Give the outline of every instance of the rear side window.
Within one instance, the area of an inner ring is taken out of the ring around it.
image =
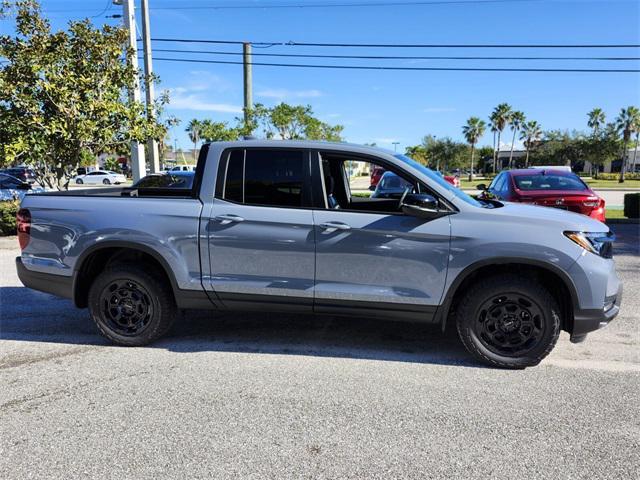
[[[250,205],[284,207],[303,207],[304,169],[304,155],[302,151],[290,150],[257,150],[249,149],[232,151],[225,165],[220,166],[226,169],[224,177],[224,187],[222,192],[218,191],[218,198]]]

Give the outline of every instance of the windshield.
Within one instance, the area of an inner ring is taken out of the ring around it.
[[[514,180],[518,189],[525,191],[565,190],[566,191],[583,191],[587,190],[587,186],[576,176],[547,174],[537,174],[535,175],[520,175],[514,176]]]
[[[482,207],[483,205],[460,189],[455,187],[449,183],[440,175],[427,167],[404,155],[398,154],[395,157],[419,171],[425,175],[435,183],[452,193],[458,198],[473,206]]]

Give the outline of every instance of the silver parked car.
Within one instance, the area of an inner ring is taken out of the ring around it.
[[[26,196],[17,218],[22,255],[16,259],[19,276],[26,286],[72,299],[77,307],[87,307],[101,334],[119,345],[144,345],[166,334],[180,309],[282,311],[312,314],[348,315],[429,323],[456,328],[465,347],[482,362],[498,367],[521,368],[538,364],[553,348],[562,329],[569,332],[572,342],[582,342],[588,333],[604,326],[619,313],[622,289],[612,257],[613,235],[605,224],[582,215],[555,209],[472,198],[429,169],[407,157],[371,147],[319,142],[273,141],[245,141],[204,144],[193,181],[182,188],[163,188],[162,184],[98,191],[58,192]],[[378,199],[351,195],[347,165],[353,161],[372,163],[404,180],[401,194]]]

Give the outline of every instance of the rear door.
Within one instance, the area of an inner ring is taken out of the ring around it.
[[[207,228],[210,257],[211,286],[220,300],[228,307],[258,309],[277,304],[281,308],[298,311],[312,311],[315,264],[315,249],[310,187],[309,154],[305,149],[232,149],[224,153],[220,162],[212,211]]]

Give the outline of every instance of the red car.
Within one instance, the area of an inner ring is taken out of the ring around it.
[[[379,166],[374,166],[371,171],[370,174],[370,190],[374,191],[382,177],[382,176],[385,172],[384,168],[383,168]]]
[[[446,181],[455,187],[459,188],[460,186],[460,181],[459,177],[455,176],[448,175],[444,175],[443,177],[445,180]]]
[[[586,215],[602,222],[605,222],[605,201],[597,195],[575,174],[565,171],[546,169],[523,169],[504,171],[496,176],[486,190],[482,184],[477,187],[485,191],[482,195],[488,197],[492,196],[505,201],[526,203],[562,209]]]

